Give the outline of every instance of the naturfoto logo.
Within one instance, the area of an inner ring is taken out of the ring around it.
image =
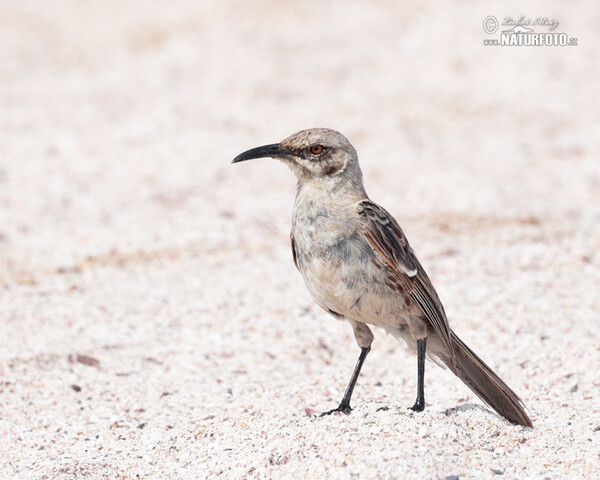
[[[533,19],[523,16],[518,18],[504,17],[502,24],[503,27],[513,27],[505,29],[500,32],[499,38],[487,39],[482,40],[485,46],[576,46],[578,39],[561,32],[554,32],[560,23],[557,20],[546,17],[540,17]],[[496,17],[492,16],[487,16],[483,22],[483,29],[488,35],[492,35],[496,33],[500,25]],[[537,32],[533,29],[536,28],[548,29],[545,31]]]

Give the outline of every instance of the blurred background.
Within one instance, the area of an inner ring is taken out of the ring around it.
[[[282,416],[305,407],[326,409],[341,392],[357,353],[349,326],[328,319],[313,306],[292,263],[288,237],[296,179],[281,163],[266,159],[232,166],[230,160],[245,149],[278,141],[301,128],[330,127],[346,135],[358,151],[369,195],[397,217],[433,279],[455,327],[478,352],[495,365],[507,363],[508,380],[537,414],[567,421],[567,415],[539,405],[564,405],[563,390],[578,388],[582,399],[599,386],[590,375],[599,360],[600,138],[600,8],[597,2],[471,2],[318,1],[292,2],[58,0],[53,2],[0,0],[0,320],[4,341],[0,345],[0,376],[5,400],[1,441],[24,446],[6,466],[12,475],[46,444],[45,459],[59,465],[76,457],[95,466],[96,454],[118,465],[134,465],[116,446],[114,424],[131,424],[133,443],[142,422],[155,430],[158,448],[135,446],[157,457],[170,446],[159,442],[166,427],[187,418],[171,435],[188,435],[204,417],[228,418],[261,395],[263,405],[280,404]],[[379,334],[381,345],[354,402],[386,398],[402,404],[413,401],[414,357]],[[577,47],[486,47],[482,41],[500,36],[485,33],[482,22],[487,17],[546,17],[559,21],[556,31],[578,39]],[[78,437],[64,432],[50,435],[62,450],[33,428],[54,423],[113,439],[80,458],[73,453]],[[432,389],[431,399],[452,406],[468,393],[447,372],[431,373],[454,391]],[[73,383],[90,392],[93,417],[65,405]],[[188,392],[165,405],[156,403],[164,392]],[[386,393],[366,387],[383,380]],[[18,407],[25,398],[32,403],[26,414]],[[535,452],[522,450],[524,461]]]
[[[580,39],[578,47],[516,48],[483,46],[488,36],[482,27],[484,17],[522,16],[519,2],[484,7],[467,1],[449,8],[440,2],[360,2],[347,5],[334,2],[157,2],[60,1],[50,7],[34,1],[0,3],[0,92],[2,248],[11,252],[0,277],[5,283],[21,271],[68,266],[84,255],[151,245],[181,244],[216,235],[199,229],[199,219],[219,222],[223,212],[239,213],[241,218],[288,225],[279,213],[282,203],[291,208],[294,179],[279,166],[265,161],[232,169],[228,161],[245,148],[277,141],[302,128],[325,126],[342,131],[358,149],[370,194],[400,216],[440,211],[498,216],[566,214],[598,202],[599,85],[597,31],[600,11],[594,2],[582,2],[580,8],[559,8],[559,3],[533,2],[526,10],[560,21],[558,30]]]

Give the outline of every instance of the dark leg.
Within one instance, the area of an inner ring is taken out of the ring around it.
[[[340,405],[336,408],[326,412],[323,412],[320,416],[328,415],[339,411],[348,414],[351,412],[350,401],[351,397],[359,375],[363,364],[367,356],[370,351],[370,347],[361,348],[361,352],[353,372],[352,376]]]
[[[411,407],[412,410],[418,412],[423,411],[425,407],[424,392],[424,379],[425,367],[426,345],[426,337],[417,341],[418,361],[418,375],[417,396],[416,401],[413,407]]]

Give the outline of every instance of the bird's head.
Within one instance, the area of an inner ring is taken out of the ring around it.
[[[362,174],[358,164],[357,153],[345,136],[334,130],[323,128],[315,128],[300,131],[286,138],[279,143],[267,145],[251,149],[237,156],[232,163],[236,163],[257,158],[269,157],[278,159],[287,164],[297,177],[300,184],[308,181],[321,180],[327,184],[335,184],[344,183],[348,181],[362,183]]]

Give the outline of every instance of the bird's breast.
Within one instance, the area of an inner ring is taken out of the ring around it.
[[[348,219],[341,221],[337,219],[330,213],[309,218],[295,215],[292,233],[297,264],[309,292],[318,305],[326,311],[333,312],[361,322],[383,325],[396,319],[404,303],[401,296],[394,294],[390,295],[389,280],[390,273],[378,260],[375,253],[355,226]]]

